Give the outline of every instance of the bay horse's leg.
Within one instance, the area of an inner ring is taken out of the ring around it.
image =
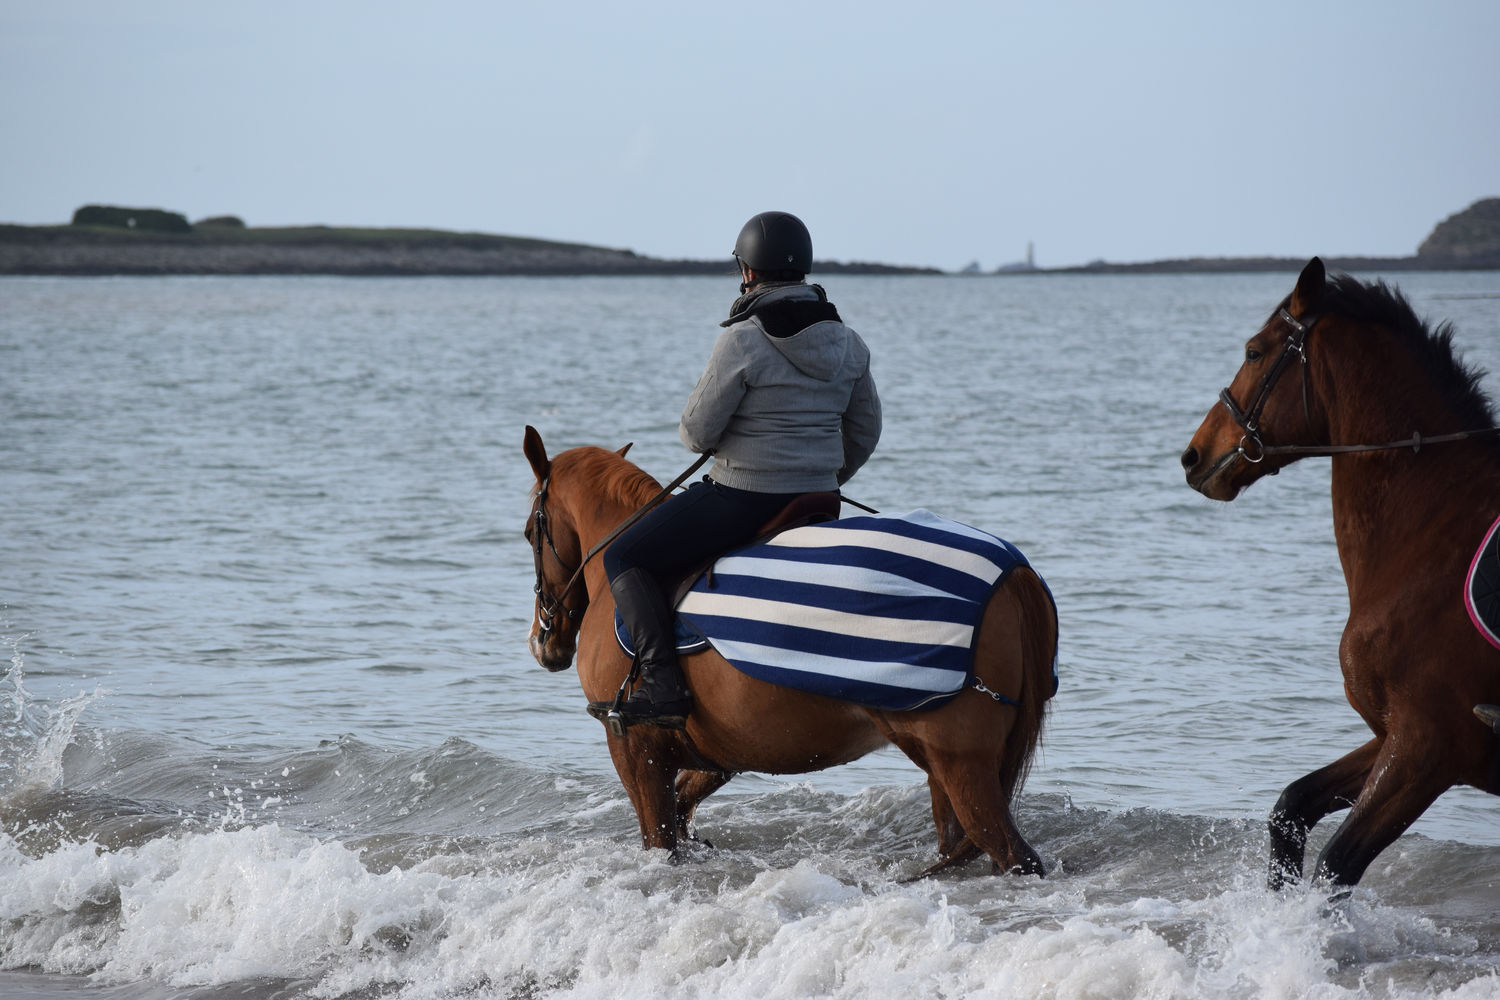
[[[608,736],[608,746],[618,774],[637,815],[643,847],[676,850],[678,829],[675,782],[678,772],[677,754],[665,732],[647,727],[631,727],[622,737]]]
[[[1393,842],[1452,784],[1425,754],[1404,750],[1393,737],[1388,737],[1372,768],[1371,773],[1347,817],[1325,846],[1315,869],[1316,878],[1341,886],[1351,886],[1357,883],[1376,856]]]
[[[1384,742],[1383,738],[1377,737],[1344,757],[1293,782],[1285,788],[1272,811],[1269,821],[1271,849],[1268,882],[1271,888],[1279,889],[1302,878],[1308,831],[1328,814],[1352,805],[1364,786]]]
[[[692,833],[692,825],[697,806],[710,795],[726,784],[732,777],[732,773],[721,771],[709,771],[690,769],[679,772],[675,783],[677,826],[678,839],[699,842],[711,846],[707,841],[701,841]]]

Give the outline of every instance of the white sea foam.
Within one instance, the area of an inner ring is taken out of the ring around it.
[[[411,1000],[463,995],[599,998],[629,996],[806,998],[1025,997],[1089,1000],[1111,998],[1494,997],[1500,980],[1473,974],[1432,993],[1426,981],[1382,981],[1383,964],[1404,954],[1472,953],[1474,941],[1437,940],[1425,919],[1360,898],[1343,911],[1330,912],[1322,896],[1238,888],[1194,898],[1092,903],[1079,883],[986,877],[905,886],[883,880],[851,882],[840,859],[818,856],[741,878],[735,857],[674,867],[662,855],[606,842],[560,844],[546,840],[496,842],[479,853],[438,853],[407,870],[373,871],[345,844],[269,825],[165,837],[114,852],[92,844],[65,844],[39,858],[27,857],[10,837],[0,835],[0,966],[93,975],[104,983],[150,979],[180,988],[268,980],[307,981],[309,995],[333,998],[369,989]],[[1377,959],[1358,975],[1341,968],[1351,946]]]

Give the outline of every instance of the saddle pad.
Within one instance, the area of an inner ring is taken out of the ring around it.
[[[674,647],[677,654],[684,655],[708,648],[710,641],[679,616],[674,619]],[[635,653],[632,639],[617,609],[614,618],[614,626],[615,636],[620,647],[627,656],[634,658]]]
[[[1500,649],[1500,530],[1500,518],[1492,525],[1471,561],[1464,592],[1465,606],[1474,625],[1491,644]]]
[[[934,709],[956,695],[972,677],[972,645],[981,616],[991,594],[1015,567],[1029,564],[1017,548],[993,535],[921,509],[906,514],[861,516],[792,529],[721,558],[688,592],[677,609],[736,669],[763,680],[884,710]]]

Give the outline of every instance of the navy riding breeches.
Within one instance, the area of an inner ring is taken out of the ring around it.
[[[706,478],[663,501],[621,535],[602,553],[603,564],[610,579],[635,566],[651,573],[661,586],[717,555],[752,540],[760,527],[800,494],[776,494],[752,492],[724,486]]]

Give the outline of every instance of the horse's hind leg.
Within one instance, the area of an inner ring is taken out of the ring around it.
[[[1271,856],[1268,881],[1271,888],[1278,889],[1302,878],[1308,832],[1322,818],[1333,812],[1350,806],[1360,794],[1383,743],[1382,738],[1375,738],[1344,757],[1295,781],[1286,787],[1273,809],[1269,822]]]
[[[1001,781],[997,763],[970,758],[937,758],[931,760],[931,779],[940,783],[968,841],[989,854],[1000,871],[1036,875],[1044,875],[1044,867],[1040,856],[1024,839],[1015,825]],[[962,842],[954,850],[963,852]]]
[[[949,859],[963,846],[967,845],[970,849],[965,860],[977,853],[977,847],[970,842],[966,842],[963,828],[956,815],[950,799],[939,782],[929,775],[928,782],[932,812],[939,839],[938,851],[942,858]]]
[[[678,774],[675,784],[676,795],[677,835],[680,840],[696,841],[712,847],[707,841],[700,841],[691,831],[696,810],[703,800],[727,783],[733,776],[727,771],[684,770]]]

